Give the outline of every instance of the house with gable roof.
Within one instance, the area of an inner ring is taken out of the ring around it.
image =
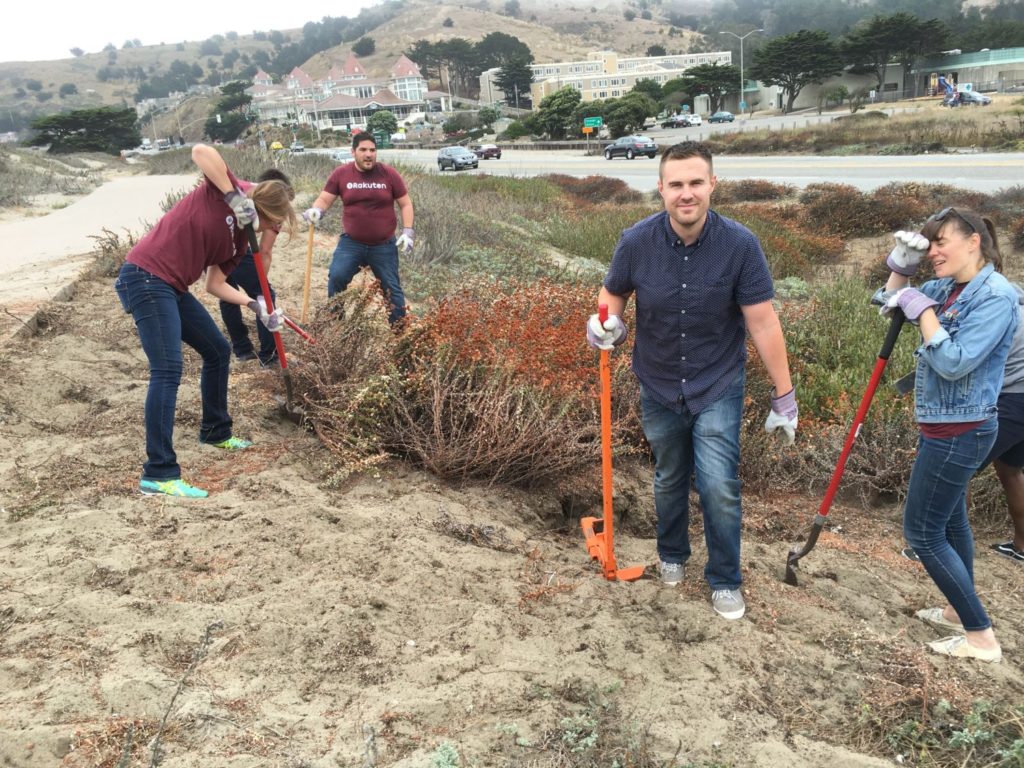
[[[314,79],[297,66],[278,84],[268,83],[269,76],[260,69],[247,92],[252,98],[252,106],[261,121],[285,124],[295,122],[308,125],[318,130],[343,130],[364,129],[370,116],[381,109],[393,112],[400,124],[411,119],[421,119],[425,112],[450,110],[450,97],[446,94],[428,91],[426,80],[415,63],[403,55],[397,59],[387,77],[369,77],[356,56],[351,51],[343,65],[333,65],[322,79]]]

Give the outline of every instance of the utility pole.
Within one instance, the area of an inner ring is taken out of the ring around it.
[[[721,33],[730,35],[737,38],[740,42],[740,86],[738,104],[738,109],[741,114],[745,110],[746,106],[744,95],[745,82],[744,77],[744,69],[743,42],[748,36],[757,32],[763,32],[765,29],[759,28],[750,31],[741,36],[731,32],[723,30]]]

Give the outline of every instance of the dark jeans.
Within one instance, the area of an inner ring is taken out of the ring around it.
[[[703,514],[705,539],[708,553],[705,577],[713,590],[739,588],[741,584],[740,561],[741,515],[739,468],[739,436],[744,397],[745,373],[741,372],[719,399],[696,416],[684,407],[682,413],[676,413],[642,390],[641,398],[643,429],[655,457],[654,491],[657,520],[657,545],[660,560],[671,563],[686,563],[691,553],[688,531],[690,476],[694,474]]]
[[[967,514],[966,497],[968,483],[990,451],[995,441],[998,427],[996,418],[991,418],[979,427],[956,437],[939,439],[920,437],[917,456],[912,470],[904,512],[904,536],[941,592],[957,612],[966,631],[979,631],[990,627],[991,623],[976,593],[973,578],[974,541]]]
[[[393,325],[405,317],[406,310],[404,293],[401,286],[398,269],[398,254],[395,237],[380,245],[368,245],[355,241],[346,234],[343,234],[334,253],[328,274],[328,298],[345,290],[360,268],[368,266],[379,281],[389,306],[389,323]]]
[[[180,478],[180,470],[173,447],[173,433],[177,393],[183,369],[182,341],[196,350],[203,359],[200,384],[202,400],[202,418],[199,439],[204,442],[218,442],[232,436],[232,421],[227,408],[227,393],[231,351],[228,343],[210,315],[198,300],[188,292],[180,292],[161,279],[132,264],[126,263],[121,270],[114,287],[125,309],[133,316],[150,369],[150,380],[145,403],[146,446],[147,460],[143,467],[143,478],[160,480]]]
[[[229,335],[233,352],[239,358],[253,353],[254,349],[249,337],[249,331],[243,319],[242,306],[220,300],[219,306],[222,319]],[[243,291],[254,300],[262,292],[253,256],[250,250],[241,260],[237,267],[227,276],[227,284]],[[274,336],[261,322],[257,321],[256,326],[260,347],[258,354],[260,363],[266,364],[274,359],[276,352]],[[276,305],[276,294],[271,284],[270,288],[271,300]]]

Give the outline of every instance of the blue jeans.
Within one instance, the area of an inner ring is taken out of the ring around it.
[[[737,589],[741,585],[740,560],[741,506],[740,500],[739,461],[740,455],[739,438],[746,375],[742,370],[735,380],[716,402],[695,416],[684,407],[681,413],[676,413],[642,390],[641,395],[643,430],[655,456],[654,496],[657,516],[657,544],[660,560],[672,563],[686,563],[691,553],[688,531],[690,476],[695,473],[696,485],[702,508],[708,559],[704,574],[712,589]]]
[[[389,306],[389,323],[393,325],[405,317],[406,310],[404,293],[401,286],[398,269],[398,253],[395,237],[380,245],[368,245],[355,241],[344,233],[340,238],[329,268],[328,281],[328,298],[345,290],[360,268],[368,266],[379,281]]]
[[[183,369],[182,341],[196,350],[203,359],[200,384],[202,403],[202,418],[199,439],[204,442],[218,442],[232,436],[232,420],[227,409],[227,392],[231,350],[227,341],[208,312],[196,298],[187,292],[180,292],[161,279],[130,263],[123,265],[114,287],[125,309],[133,316],[150,369],[150,380],[145,403],[146,446],[147,460],[143,467],[143,477],[147,479],[172,479],[181,477],[173,445],[173,433],[177,393]]]
[[[247,327],[243,319],[242,306],[220,300],[219,306],[222,319],[229,335],[233,352],[238,357],[250,355],[254,350]],[[236,267],[227,277],[227,284],[243,291],[254,300],[262,292],[252,252],[248,251]],[[258,355],[260,363],[267,364],[275,358],[276,350],[274,335],[258,320],[256,326],[260,347]],[[276,295],[273,286],[269,286],[272,302],[276,305]]]
[[[966,497],[968,483],[989,453],[996,439],[998,427],[997,419],[993,417],[977,428],[956,437],[939,439],[920,437],[917,456],[912,470],[904,512],[904,535],[907,543],[913,547],[929,575],[958,614],[966,631],[979,631],[990,627],[991,623],[976,593],[973,576],[974,542],[967,514]]]

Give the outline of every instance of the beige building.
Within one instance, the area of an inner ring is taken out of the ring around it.
[[[582,102],[621,97],[630,91],[639,80],[650,79],[661,85],[684,74],[687,69],[704,64],[732,64],[731,52],[727,51],[681,54],[657,57],[620,57],[615,51],[590,52],[585,60],[536,64],[531,65],[533,80],[530,93],[535,109],[544,98],[565,87],[572,87],[580,91]],[[506,101],[505,94],[494,82],[501,68],[491,68],[480,75],[480,100],[488,102]]]

